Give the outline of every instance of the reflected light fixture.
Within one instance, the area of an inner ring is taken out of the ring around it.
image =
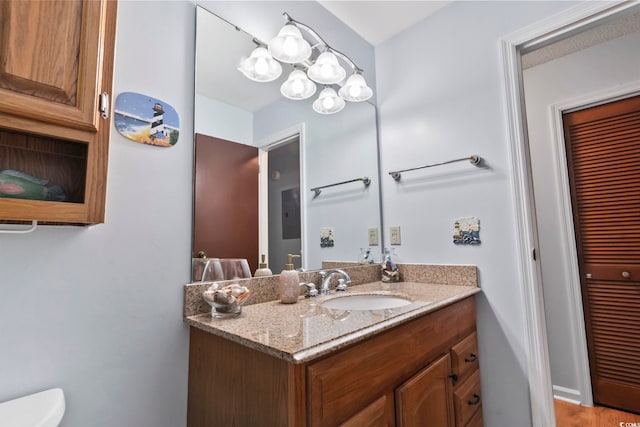
[[[294,68],[280,88],[282,95],[289,99],[296,100],[306,99],[314,95],[317,89],[314,82],[324,85],[324,88],[312,105],[313,109],[320,114],[332,114],[341,111],[345,106],[345,100],[351,102],[361,102],[370,99],[373,94],[372,88],[368,87],[363,76],[363,72],[349,57],[330,46],[310,27],[293,19],[285,12],[283,16],[287,22],[280,30],[277,35],[266,44],[254,38],[254,42],[258,45],[249,58],[243,60],[238,68],[245,76],[254,81],[267,82],[277,79],[283,71],[280,63],[292,64]],[[351,74],[345,82],[347,72],[341,62],[351,69]]]
[[[345,100],[338,96],[338,95],[333,88],[329,87],[325,87],[321,92],[319,96],[313,103],[313,108],[317,113],[324,114],[331,114],[336,113],[342,110],[345,106]]]
[[[297,69],[291,72],[287,80],[281,86],[281,94],[287,98],[294,100],[299,100],[306,99],[315,94],[317,89],[315,84],[309,79],[304,71]]]
[[[307,72],[310,79],[318,83],[325,84],[333,84],[341,82],[346,77],[346,72],[343,67],[339,65],[336,55],[331,52],[327,51],[320,54],[314,64],[310,66]]]
[[[312,50],[310,44],[303,38],[299,29],[294,24],[286,24],[279,32],[277,36],[268,43],[268,49],[270,54],[276,59],[282,62],[291,64],[300,63],[310,58]]]
[[[252,51],[250,56],[242,61],[238,67],[238,70],[242,72],[246,77],[254,81],[261,82],[269,82],[278,78],[282,73],[282,66],[278,61],[274,60],[265,47],[259,46]]]
[[[370,99],[373,94],[372,88],[368,87],[364,78],[361,74],[353,73],[347,80],[344,86],[338,92],[343,99],[353,102],[361,102]]]

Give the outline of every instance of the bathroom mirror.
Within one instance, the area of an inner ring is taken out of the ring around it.
[[[283,73],[276,81],[260,83],[249,80],[237,70],[238,64],[256,47],[249,29],[240,29],[198,5],[196,27],[194,130],[196,134],[194,194],[193,257],[202,251],[215,258],[248,258],[252,272],[257,268],[258,254],[265,254],[274,275],[282,270],[288,253],[301,253],[302,257],[295,260],[295,267],[307,270],[322,268],[322,261],[358,262],[370,247],[374,261],[380,262],[380,245],[369,245],[369,231],[374,228],[379,235],[381,228],[376,116],[375,107],[368,102],[350,103],[338,114],[322,115],[314,112],[311,105],[317,96],[301,101],[290,100],[280,95],[280,86],[294,68],[283,64]],[[244,169],[256,174],[255,180],[257,194],[240,187],[236,173]],[[207,250],[207,240],[225,234],[228,243]],[[207,141],[214,141],[223,149],[204,159]],[[310,189],[366,177],[372,181],[369,185],[359,180],[322,189],[318,195]],[[250,255],[242,256],[235,243],[249,244]],[[256,156],[242,157],[236,149],[255,149]],[[215,172],[219,175],[205,183],[199,176]],[[281,12],[274,12],[272,19],[282,21]],[[246,213],[249,219],[239,219]]]

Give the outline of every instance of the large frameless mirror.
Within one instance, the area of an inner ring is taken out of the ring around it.
[[[288,253],[301,254],[301,258],[295,258],[295,267],[307,270],[321,268],[323,261],[360,262],[367,257],[379,262],[380,246],[369,245],[369,229],[381,230],[376,116],[375,107],[368,102],[350,103],[340,112],[332,115],[319,114],[311,107],[316,97],[303,100],[292,100],[281,96],[280,87],[294,69],[285,65],[279,79],[265,83],[248,80],[237,67],[257,47],[251,34],[201,7],[197,7],[195,83],[195,144],[193,258],[203,253],[210,258],[247,258],[250,272],[256,271],[262,253],[275,275],[282,270]],[[274,11],[273,19],[281,19],[281,11]]]

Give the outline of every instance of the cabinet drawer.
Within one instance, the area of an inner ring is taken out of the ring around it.
[[[456,427],[464,427],[467,423],[481,407],[482,403],[481,401],[480,378],[479,371],[475,370],[468,379],[458,386],[454,393],[454,403],[456,418]]]
[[[457,344],[451,348],[452,371],[457,377],[457,384],[465,380],[473,371],[478,369],[478,356],[477,337],[475,332],[473,332]]]

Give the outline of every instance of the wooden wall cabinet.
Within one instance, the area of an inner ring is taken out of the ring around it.
[[[103,118],[101,103],[109,110],[110,106],[100,95],[104,93],[112,95],[113,66],[117,4],[116,0],[58,0],[46,1],[0,0],[0,170],[17,170],[48,181],[46,186],[59,185],[67,196],[64,201],[28,199],[15,185],[6,185],[7,176],[0,175],[0,220],[87,224],[104,222],[104,217],[109,136],[112,111]],[[43,196],[50,190],[43,189]]]
[[[475,312],[474,297],[470,297],[321,358],[305,364],[292,364],[195,328],[191,326],[188,410],[188,427],[204,427],[214,425],[254,426],[259,425],[317,427],[321,426],[372,427],[444,426],[469,427],[482,425],[479,376],[475,332]]]

